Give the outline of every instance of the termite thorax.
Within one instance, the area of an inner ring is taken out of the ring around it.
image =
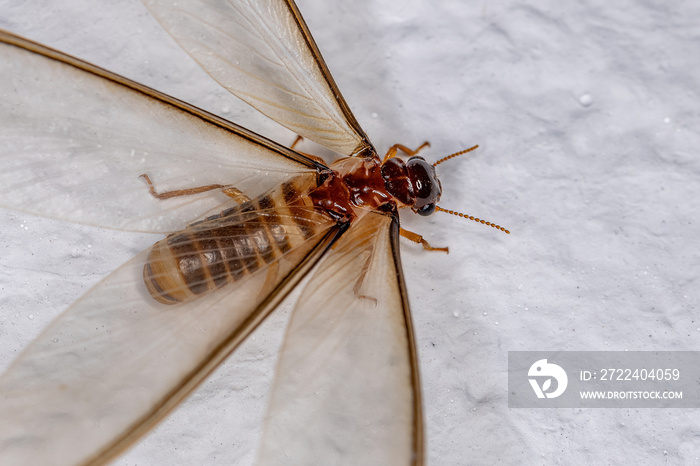
[[[357,209],[366,209],[384,211],[393,210],[397,203],[393,197],[388,191],[381,169],[381,160],[377,156],[365,158],[349,157],[339,160],[332,164],[321,185],[310,194],[315,205],[322,208],[339,221],[349,221],[357,215]]]

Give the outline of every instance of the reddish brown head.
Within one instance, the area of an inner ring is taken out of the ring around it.
[[[420,156],[414,156],[405,162],[397,157],[390,158],[381,166],[381,172],[387,191],[400,203],[400,207],[409,207],[416,213],[425,217],[433,213],[442,193],[441,185],[435,171],[435,167]]]

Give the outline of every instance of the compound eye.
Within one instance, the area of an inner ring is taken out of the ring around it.
[[[428,216],[434,213],[435,209],[435,204],[431,203],[432,204],[427,204],[422,206],[418,208],[413,209],[416,213],[422,216]]]
[[[415,157],[410,158],[406,164],[408,173],[414,188],[414,195],[417,200],[427,201],[427,203],[437,201],[441,194],[441,190],[439,182],[436,175],[434,167],[428,163],[421,157]],[[423,202],[418,203],[423,205]]]

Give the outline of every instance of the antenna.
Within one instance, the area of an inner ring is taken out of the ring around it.
[[[464,218],[487,225],[502,231],[506,233],[506,234],[510,234],[510,231],[500,226],[482,219],[472,216],[458,212],[446,209],[436,206],[435,208],[436,210]],[[467,151],[472,150],[468,149]],[[456,154],[459,155],[459,153]]]
[[[476,145],[472,147],[452,154],[440,159],[434,163],[433,164],[434,167],[448,160],[464,154],[472,151],[478,148],[480,146]]]

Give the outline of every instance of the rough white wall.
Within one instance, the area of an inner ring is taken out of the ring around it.
[[[481,150],[440,167],[444,192],[442,206],[480,216],[511,228],[511,236],[440,213],[429,219],[407,217],[404,224],[438,246],[450,245],[449,257],[404,243],[403,258],[419,344],[430,464],[684,464],[700,462],[700,421],[695,410],[512,410],[507,407],[506,363],[508,350],[700,350],[698,255],[700,248],[699,76],[700,3],[676,0],[490,2],[357,0],[352,2],[299,0],[300,7],[346,99],[380,151],[397,142],[415,146],[427,138],[433,145],[424,155],[433,159],[478,143]],[[75,55],[223,115],[285,143],[290,135],[229,97],[203,74],[135,1],[4,1],[0,1],[0,26]],[[100,278],[152,242],[153,238],[76,226],[0,210],[0,368],[4,368],[47,323]],[[288,306],[272,318],[176,412],[116,464],[251,464]]]

